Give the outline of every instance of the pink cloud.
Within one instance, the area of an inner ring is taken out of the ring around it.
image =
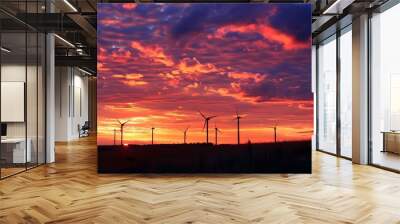
[[[221,39],[225,37],[225,35],[232,32],[241,33],[257,33],[261,35],[264,39],[268,40],[282,44],[285,50],[292,50],[308,48],[311,46],[309,41],[302,42],[297,40],[292,36],[282,32],[277,29],[265,24],[248,24],[246,25],[229,25],[218,28],[214,35],[209,35],[208,38],[217,38]]]
[[[98,62],[97,65],[97,69],[98,71],[103,72],[110,71],[110,69],[106,67],[103,63]]]
[[[143,57],[153,60],[155,62],[163,64],[166,66],[173,66],[174,62],[171,57],[167,56],[163,49],[159,46],[155,45],[148,45],[146,46],[137,41],[132,41],[130,46],[134,49],[138,50]]]
[[[122,6],[124,9],[131,10],[135,9],[137,6],[137,4],[133,3],[125,3],[123,4],[122,5]]]
[[[101,20],[100,19],[101,24],[105,25],[106,26],[110,26],[115,25],[119,23],[119,20],[115,19],[105,18]]]

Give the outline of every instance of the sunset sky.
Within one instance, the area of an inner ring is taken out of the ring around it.
[[[113,144],[113,129],[117,130],[117,140],[119,141],[119,125],[116,120],[129,121],[125,127],[124,136],[125,143],[138,144],[147,144],[151,142],[151,127],[155,127],[155,143],[183,143],[183,130],[188,127],[187,142],[205,142],[205,133],[202,129],[204,121],[198,110],[208,116],[214,115],[218,117],[211,120],[209,129],[210,141],[214,143],[215,123],[221,131],[217,142],[223,144],[236,143],[236,122],[233,117],[237,111],[244,117],[241,121],[241,142],[273,142],[273,125],[278,124],[278,141],[286,141],[310,138],[313,125],[313,105],[311,88],[311,7],[307,4],[143,4],[123,3],[125,4],[99,4],[98,23],[98,145]]]

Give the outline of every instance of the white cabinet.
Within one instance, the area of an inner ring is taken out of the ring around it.
[[[27,146],[25,151],[25,145],[26,143],[24,138],[8,138],[10,139],[5,139],[1,140],[1,144],[7,147],[11,147],[12,149],[12,162],[16,164],[18,164],[32,161],[32,154],[31,150],[32,146],[32,141],[28,137],[27,142]]]

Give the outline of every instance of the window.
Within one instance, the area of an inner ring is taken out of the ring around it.
[[[317,118],[318,128],[317,132],[318,136],[318,144],[317,148],[324,151],[332,153],[336,153],[336,91],[336,78],[337,74],[336,69],[336,36],[333,36],[326,41],[319,45],[317,55],[318,53],[318,95],[317,99],[318,107],[318,120]]]
[[[399,4],[379,14],[375,14],[371,19],[371,85],[371,97],[370,99],[371,109],[370,113],[371,127],[370,133],[372,142],[371,157],[373,164],[393,169],[400,170],[400,105],[399,101],[400,91],[400,65],[398,55],[400,51],[400,33],[397,28],[400,20],[400,6]]]
[[[350,26],[342,30],[340,38],[340,89],[339,93],[340,99],[340,154],[345,157],[352,158],[352,37],[351,26]]]

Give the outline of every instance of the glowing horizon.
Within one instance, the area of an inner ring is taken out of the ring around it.
[[[130,120],[124,128],[124,143],[133,144],[151,144],[151,128],[155,126],[154,139],[156,144],[173,143],[183,143],[183,132],[188,126],[187,143],[205,142],[206,138],[203,128],[204,121],[198,110],[208,116],[218,116],[209,122],[209,142],[215,142],[215,125],[222,131],[218,135],[218,144],[233,144],[237,142],[237,125],[234,119],[237,110],[244,118],[240,120],[241,143],[252,142],[271,142],[275,139],[273,126],[277,124],[278,141],[309,140],[313,126],[313,103],[311,91],[311,42],[310,29],[311,11],[309,5],[267,4],[136,4],[129,3],[119,4],[102,3],[98,5],[98,145],[113,144],[114,128],[117,133],[117,145],[120,139],[118,119],[123,121]],[[297,12],[296,16],[289,16],[293,9]]]

